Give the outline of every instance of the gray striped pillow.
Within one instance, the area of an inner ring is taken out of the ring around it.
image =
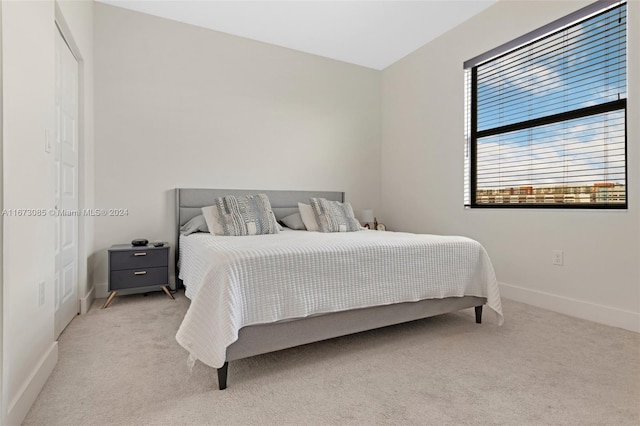
[[[275,234],[279,233],[279,228],[272,210],[268,197],[264,194],[256,194],[258,195],[236,196],[228,196],[216,198],[214,206],[217,210],[219,220],[225,236],[236,236],[270,234]]]
[[[343,203],[336,201],[330,201],[323,198],[311,198],[310,203],[312,207],[321,232],[351,232],[360,230],[360,225],[354,215],[353,209],[349,203]]]

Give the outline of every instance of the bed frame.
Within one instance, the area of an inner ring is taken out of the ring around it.
[[[227,388],[228,362],[235,360],[332,338],[424,318],[474,307],[476,323],[481,324],[482,308],[486,302],[486,298],[466,296],[426,300],[365,308],[319,315],[297,319],[244,327],[239,331],[238,340],[228,347],[226,353],[226,361],[222,367],[217,369],[219,390]],[[298,211],[297,202],[308,203],[310,197],[321,197],[331,200],[344,202],[344,192],[210,189],[176,188],[176,247],[175,251],[176,267],[176,288],[182,287],[183,283],[178,279],[179,233],[180,227],[193,217],[201,214],[201,207],[212,205],[215,198],[228,195],[244,195],[262,193],[268,196],[275,216],[279,220],[288,215]]]

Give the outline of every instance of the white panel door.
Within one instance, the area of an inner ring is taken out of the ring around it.
[[[79,205],[78,194],[78,64],[60,33],[56,31],[56,106],[56,131],[54,147],[54,161],[55,165],[54,188],[56,209],[66,212],[78,212]],[[75,214],[56,215],[55,224],[56,229],[55,272],[55,327],[56,339],[79,311],[78,288],[78,223],[79,217]]]

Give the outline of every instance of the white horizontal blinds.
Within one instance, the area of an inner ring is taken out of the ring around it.
[[[621,95],[626,98],[626,5],[622,5],[511,52],[477,67],[477,87],[478,127],[479,131],[616,100]]]
[[[576,207],[611,207],[626,206],[626,5],[624,3],[589,17],[472,68],[472,98],[469,103],[476,108],[468,112],[475,127],[471,132],[471,141],[474,148],[471,167],[472,187],[475,192],[473,205],[510,203],[544,205],[570,204],[577,203]]]
[[[509,188],[519,188],[523,186],[546,187],[560,193],[566,193],[564,186],[588,186],[600,182],[614,182],[625,184],[625,122],[624,111],[613,111],[605,113],[487,137],[478,140],[477,158],[477,190],[481,192],[492,189]]]

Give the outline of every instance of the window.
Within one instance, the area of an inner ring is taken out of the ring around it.
[[[627,208],[626,135],[626,3],[603,0],[465,63],[466,104],[465,143],[465,205],[472,207],[497,207]]]

